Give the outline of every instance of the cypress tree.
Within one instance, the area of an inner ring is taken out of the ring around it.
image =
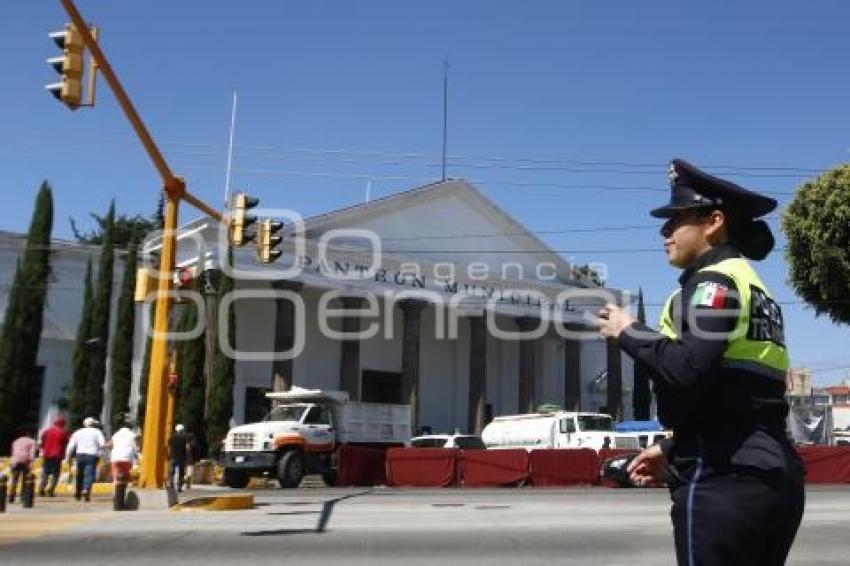
[[[634,367],[634,387],[633,400],[634,418],[637,420],[649,420],[650,416],[651,392],[650,392],[648,372],[646,366],[640,362],[635,362]],[[637,320],[644,325],[646,321],[644,300],[643,296],[642,289],[639,289],[637,316]]]
[[[131,242],[129,247],[124,269],[118,307],[115,335],[112,342],[111,355],[110,381],[111,387],[110,414],[111,430],[115,431],[122,426],[123,417],[129,410],[129,396],[132,380],[132,372],[133,350],[135,323],[135,303],[134,299],[136,275],[137,243]]]
[[[146,334],[145,347],[139,383],[139,394],[138,398],[136,422],[139,427],[143,428],[146,411],[147,391],[147,386],[150,368],[150,361],[152,345],[152,341],[149,332],[156,315],[156,304],[154,300],[150,305],[149,327],[145,329]]]
[[[227,340],[233,346],[236,333],[234,311],[232,301],[225,311],[220,300],[216,321],[226,318],[226,336],[221,336],[219,330],[220,323],[213,329],[207,329],[214,332],[216,338],[213,359],[209,398],[209,409],[207,421],[207,440],[209,449],[212,455],[218,455],[222,442],[228,430],[233,409],[234,360],[226,355],[222,350],[221,345],[222,340]],[[232,279],[227,273],[223,272],[219,291],[220,297],[225,297],[234,290],[234,283]],[[232,266],[232,249],[228,249],[228,261]]]
[[[181,422],[196,438],[201,439],[205,437],[204,415],[205,393],[204,371],[205,357],[205,336],[202,332],[198,337],[180,343],[178,358],[179,386],[178,391],[177,422]],[[186,333],[198,326],[199,316],[198,307],[192,300],[185,305],[180,327]],[[197,283],[192,290],[197,291]]]
[[[92,262],[89,256],[84,283],[84,289],[82,309],[80,319],[78,324],[72,361],[72,379],[67,396],[70,424],[74,429],[80,426],[84,417],[85,407],[86,389],[89,373],[90,362],[88,341],[91,337],[91,329],[93,305]]]
[[[103,389],[106,372],[106,362],[109,334],[114,259],[113,228],[115,210],[113,201],[110,206],[103,228],[103,243],[101,249],[98,271],[98,281],[94,296],[91,330],[92,340],[90,355],[89,377],[87,381],[85,405],[85,416],[99,417],[102,411],[104,394]]]
[[[150,360],[152,344],[151,336],[146,328],[145,347],[139,383],[139,393],[137,406],[136,421],[138,426],[143,428],[146,411],[147,391],[147,386],[150,368]],[[164,213],[165,201],[164,194],[160,193],[156,209],[152,218],[152,222],[156,229],[164,229]],[[156,305],[155,301],[150,306],[150,324],[152,325],[156,315]]]
[[[0,407],[5,423],[0,430],[0,447],[4,448],[12,432],[10,426],[25,424],[34,425],[38,423],[27,423],[28,414],[31,403],[32,379],[35,370],[43,323],[43,313],[46,301],[49,271],[50,245],[53,220],[52,190],[46,181],[40,184],[22,258],[19,262],[10,296],[2,331],[3,346],[0,350],[0,392],[2,403]]]
[[[21,262],[19,258],[16,263],[16,269],[7,304],[0,340],[0,450],[4,451],[12,440],[11,436],[14,432],[15,423],[11,420],[10,407],[14,397],[13,388],[13,383],[16,379],[17,342],[16,337],[16,322],[20,309],[21,269]]]

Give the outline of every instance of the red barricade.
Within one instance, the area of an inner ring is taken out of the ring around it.
[[[397,486],[420,487],[447,487],[455,484],[458,449],[430,448],[392,448],[387,451],[386,462],[386,473],[388,485]]]
[[[806,467],[807,472],[806,483],[850,483],[850,446],[796,446],[797,450]]]
[[[336,485],[341,486],[366,486],[383,485],[387,483],[386,476],[386,451],[382,449],[376,449],[358,446],[342,445],[337,452],[337,470],[338,474]]]
[[[481,487],[512,486],[520,484],[529,477],[529,459],[528,452],[522,449],[487,450],[483,449],[460,450],[458,467],[461,485],[465,487]]]
[[[579,449],[554,449],[534,450],[529,453],[530,465],[530,479],[533,486],[565,486],[598,483],[600,466],[599,459],[595,450],[587,448]]]

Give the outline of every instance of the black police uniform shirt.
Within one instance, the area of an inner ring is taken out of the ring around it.
[[[621,348],[649,371],[656,397],[658,417],[663,426],[674,429],[674,438],[662,443],[662,449],[672,463],[686,464],[701,455],[707,464],[718,466],[751,466],[762,469],[797,467],[795,455],[786,436],[785,425],[788,407],[784,397],[785,384],[741,369],[724,368],[719,365],[729,341],[716,337],[730,334],[736,327],[740,306],[734,279],[717,272],[700,270],[729,258],[740,257],[740,253],[731,245],[721,245],[712,248],[699,257],[692,267],[683,272],[679,280],[682,288],[671,303],[671,317],[677,330],[677,340],[672,340],[640,323],[635,323],[620,334],[618,341]],[[719,305],[692,304],[694,295],[707,284],[724,291],[725,296]],[[695,332],[691,325],[695,325],[701,332]]]

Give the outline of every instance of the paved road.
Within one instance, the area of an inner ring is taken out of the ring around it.
[[[63,519],[55,519],[51,528],[34,534],[31,527],[26,538],[0,540],[0,562],[4,564],[149,564],[157,560],[172,564],[244,564],[263,563],[317,565],[341,563],[361,565],[416,565],[453,564],[522,566],[564,564],[600,565],[673,564],[667,493],[662,490],[575,489],[571,490],[398,490],[378,489],[304,489],[296,491],[257,491],[257,508],[250,511],[218,512],[161,512],[107,513],[103,507],[89,507],[79,522],[55,528]],[[850,528],[850,487],[810,488],[805,521],[789,563],[810,565],[847,564],[850,547],[846,534]],[[0,517],[0,534],[24,518],[36,516],[19,510]],[[54,517],[70,511],[64,508],[53,511]],[[40,514],[51,515],[44,507]]]

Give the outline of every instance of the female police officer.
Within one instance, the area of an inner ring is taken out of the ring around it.
[[[788,359],[785,347],[781,310],[745,258],[761,260],[771,251],[774,241],[766,222],[755,220],[775,209],[776,201],[710,175],[679,159],[670,163],[671,200],[650,214],[667,220],[661,231],[669,263],[683,270],[679,289],[666,301],[658,332],[636,322],[625,310],[609,304],[600,311],[600,334],[617,339],[621,349],[649,370],[657,400],[658,419],[675,433],[672,439],[643,451],[628,467],[633,481],[645,485],[669,484],[673,503],[671,512],[678,563],[686,565],[783,565],[802,517],[804,498],[801,463],[785,434],[785,420],[788,410],[784,395]]]

